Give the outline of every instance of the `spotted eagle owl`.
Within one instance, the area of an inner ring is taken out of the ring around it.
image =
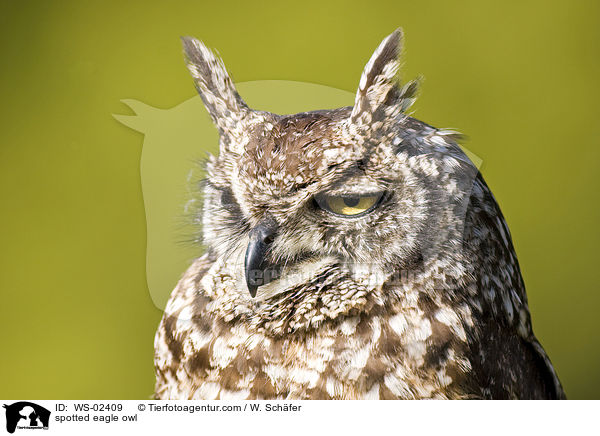
[[[384,39],[363,70],[353,107],[283,115],[250,109],[240,97],[221,60],[195,38],[182,38],[186,60],[197,89],[220,134],[220,154],[207,159],[201,234],[208,251],[190,266],[171,295],[155,339],[156,398],[203,399],[564,399],[562,387],[546,354],[533,333],[524,285],[507,225],[494,198],[476,167],[457,144],[457,133],[432,127],[405,114],[418,91],[415,81],[401,85],[397,77],[402,37],[399,29]]]

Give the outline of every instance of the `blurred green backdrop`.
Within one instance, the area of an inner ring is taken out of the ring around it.
[[[405,77],[426,76],[415,116],[436,126],[459,128],[471,138],[466,146],[484,160],[482,170],[510,225],[526,284],[536,333],[550,355],[570,398],[600,398],[600,321],[595,311],[600,302],[596,247],[600,245],[598,190],[600,132],[595,122],[600,110],[599,1],[547,2],[422,1],[356,2],[327,1],[278,2],[111,2],[40,1],[14,2],[3,0],[0,9],[1,87],[0,172],[0,282],[1,398],[35,398],[120,399],[147,398],[153,390],[153,335],[161,315],[148,294],[145,275],[146,228],[140,180],[141,135],[116,121],[110,114],[128,112],[119,100],[129,97],[163,109],[173,107],[195,94],[181,56],[179,35],[195,35],[220,51],[236,81],[276,79],[312,82],[354,92],[363,65],[382,38],[400,25],[406,33]]]

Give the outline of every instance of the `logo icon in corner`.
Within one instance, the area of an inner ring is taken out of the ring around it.
[[[14,433],[15,429],[48,429],[50,416],[51,412],[47,409],[34,403],[25,401],[21,401],[8,405],[2,405],[6,410],[6,428],[9,433]]]

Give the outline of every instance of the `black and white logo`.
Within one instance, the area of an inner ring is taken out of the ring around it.
[[[50,416],[51,412],[45,408],[34,403],[25,401],[21,401],[8,405],[2,405],[6,410],[6,428],[9,433],[14,433],[15,429],[48,429]]]

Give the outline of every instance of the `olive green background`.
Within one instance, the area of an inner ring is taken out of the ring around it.
[[[115,120],[111,114],[129,111],[119,100],[134,99],[165,110],[192,98],[194,90],[182,60],[179,35],[195,35],[220,51],[236,81],[287,80],[316,83],[353,92],[363,66],[381,39],[399,25],[406,31],[405,77],[426,76],[415,115],[433,125],[457,128],[470,136],[466,146],[483,160],[482,171],[499,202],[511,229],[528,291],[535,331],[553,360],[570,398],[600,398],[600,321],[596,313],[600,300],[597,272],[599,238],[598,171],[600,165],[599,92],[600,3],[593,1],[547,2],[436,1],[344,2],[307,1],[266,3],[11,1],[0,2],[0,95],[2,99],[0,141],[0,398],[36,398],[119,399],[148,398],[153,388],[153,336],[161,314],[148,293],[145,270],[146,226],[139,171],[143,136]]]

